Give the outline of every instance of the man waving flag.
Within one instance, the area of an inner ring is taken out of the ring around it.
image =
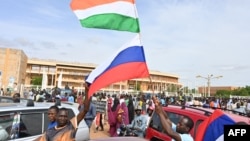
[[[139,33],[140,31],[138,18],[134,0],[72,0],[71,4],[71,8],[76,15],[80,22],[83,27],[92,28],[106,29],[124,31]]]
[[[91,84],[89,90],[89,96],[90,96],[96,91],[113,83],[136,78],[148,77],[149,73],[145,58],[143,46],[140,43],[139,34],[137,34],[133,40],[129,42],[124,45],[111,57],[105,62],[90,73],[86,80],[86,82]]]

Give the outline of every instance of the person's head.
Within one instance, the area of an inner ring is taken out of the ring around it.
[[[48,117],[50,122],[56,121],[57,113],[59,112],[59,108],[56,106],[51,106],[48,111]]]
[[[13,96],[13,98],[12,98],[14,103],[19,103],[20,101],[20,94],[19,93],[15,93]]]
[[[188,117],[182,117],[178,123],[176,128],[176,132],[183,134],[184,133],[189,133],[190,131],[193,127],[194,126],[194,122]]]
[[[141,106],[137,106],[135,109],[135,112],[137,116],[140,116],[141,115],[142,107]]]
[[[62,127],[66,125],[68,122],[68,109],[64,108],[60,108],[62,109],[59,109],[59,111],[57,115],[57,125],[58,127]]]
[[[151,105],[147,110],[148,115],[151,116],[154,110],[154,109]]]
[[[115,98],[114,100],[113,107],[111,109],[112,111],[116,111],[117,106],[120,105],[120,102],[118,98]]]
[[[240,103],[237,103],[236,106],[238,108],[240,108],[241,104],[240,106]]]

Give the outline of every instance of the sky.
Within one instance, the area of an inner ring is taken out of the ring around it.
[[[250,85],[250,27],[250,0],[137,0],[136,5],[138,13],[141,32],[141,39],[144,47],[147,64],[149,69],[179,76],[181,82],[184,86],[195,87],[206,85],[208,76],[213,75],[211,78],[211,86],[240,86],[244,87]],[[132,39],[135,34],[127,32],[100,29],[86,28],[82,27],[76,16],[70,8],[70,0],[1,0],[0,11],[0,47],[22,49],[29,58],[52,59],[62,61],[84,63],[90,63],[98,65],[110,56],[114,54],[121,46]],[[199,74],[204,78],[196,78]],[[217,76],[223,76],[222,78],[216,79]]]

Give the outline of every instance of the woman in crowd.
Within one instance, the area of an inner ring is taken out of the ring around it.
[[[132,96],[129,96],[128,107],[128,113],[129,119],[129,123],[130,125],[132,121],[134,118],[135,113],[134,110],[134,105]]]
[[[116,132],[117,128],[117,119],[118,113],[121,108],[119,99],[117,98],[115,98],[114,101],[113,105],[111,108],[111,103],[108,103],[108,120],[110,127],[109,132],[111,137],[117,136]]]

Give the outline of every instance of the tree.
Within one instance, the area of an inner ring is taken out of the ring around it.
[[[32,79],[31,84],[34,85],[42,85],[42,76],[36,76]]]
[[[224,97],[229,97],[230,95],[237,96],[250,96],[250,86],[246,86],[244,89],[244,87],[233,90],[218,90],[215,95],[215,96]]]
[[[141,90],[141,86],[140,83],[136,83],[135,88],[136,91],[140,91]]]
[[[230,97],[230,96],[232,93],[232,91],[228,90],[218,90],[215,95],[217,97]]]

